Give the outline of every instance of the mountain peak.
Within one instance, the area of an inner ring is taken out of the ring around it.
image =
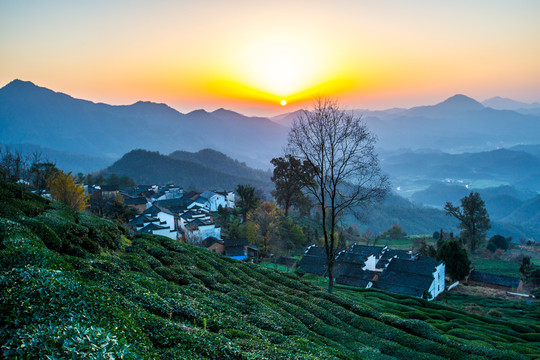
[[[463,107],[464,105],[468,108],[472,108],[472,107],[481,109],[483,106],[481,103],[475,100],[474,99],[462,94],[457,94],[447,99],[438,105],[444,104]]]

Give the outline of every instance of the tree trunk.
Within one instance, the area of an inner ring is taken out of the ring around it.
[[[328,293],[332,293],[333,291],[334,282],[333,273],[333,261],[330,261],[328,264],[327,268],[328,276]]]

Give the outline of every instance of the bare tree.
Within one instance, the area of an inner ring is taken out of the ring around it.
[[[305,190],[313,196],[322,213],[322,223],[327,262],[328,282],[328,291],[333,292],[333,267],[337,251],[337,235],[336,228],[339,217],[348,211],[362,211],[374,202],[382,200],[386,194],[389,186],[387,177],[381,173],[377,156],[374,150],[376,139],[357,115],[340,109],[336,101],[325,99],[317,99],[312,111],[305,111],[296,119],[289,133],[288,142],[289,151],[298,158],[308,162],[312,168],[314,176],[305,180]]]

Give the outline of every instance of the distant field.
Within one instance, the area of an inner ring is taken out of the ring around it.
[[[520,277],[522,276],[519,270],[519,265],[508,261],[500,260],[492,260],[477,258],[471,259],[472,265],[476,270],[489,273],[516,277]]]

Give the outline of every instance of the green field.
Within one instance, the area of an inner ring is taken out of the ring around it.
[[[525,359],[540,356],[540,326],[523,316],[514,320],[511,308],[498,307],[502,317],[471,314],[458,308],[378,291],[338,287],[335,294],[330,294],[309,279],[256,265],[233,260],[206,250],[158,236],[147,235],[129,236],[114,223],[85,213],[74,212],[64,206],[22,191],[17,185],[0,183],[0,313],[0,344],[3,357],[17,359],[71,358],[98,359],[373,359]],[[533,319],[538,316],[537,307],[520,309]],[[318,279],[318,284],[325,286],[324,279]]]
[[[522,275],[519,270],[520,265],[507,261],[494,259],[494,260],[478,258],[471,258],[472,267],[479,271],[501,275],[503,275],[521,278]]]

